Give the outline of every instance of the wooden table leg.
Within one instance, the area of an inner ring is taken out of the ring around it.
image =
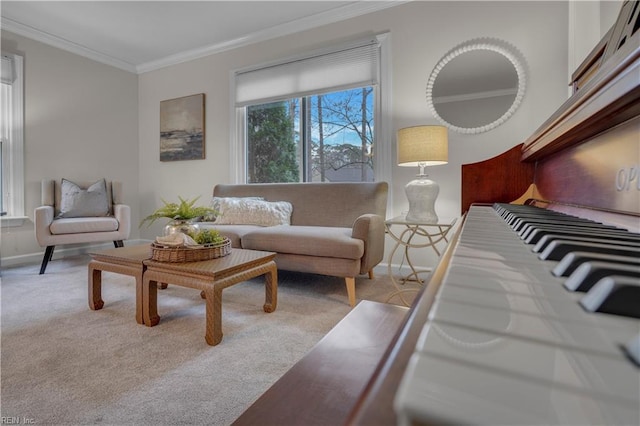
[[[135,295],[136,299],[136,322],[139,324],[144,324],[143,311],[143,273],[142,271],[134,276],[136,285]]]
[[[153,280],[146,273],[143,277],[143,314],[144,324],[150,327],[157,325],[160,321],[160,317],[157,313],[157,281]]]
[[[216,287],[214,283],[213,288],[205,290],[206,310],[206,328],[205,339],[208,344],[214,346],[221,342],[223,335],[221,323],[222,311],[221,305],[222,303],[222,288]]]
[[[265,303],[263,307],[264,312],[270,313],[275,311],[277,306],[277,267],[275,262],[270,262],[272,267],[265,275]]]
[[[104,306],[104,302],[101,298],[101,283],[102,271],[96,268],[96,264],[93,260],[89,263],[88,274],[88,297],[89,305],[90,309],[95,310],[100,310]]]

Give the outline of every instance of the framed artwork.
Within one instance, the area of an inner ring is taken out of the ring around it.
[[[173,161],[201,159],[205,159],[205,94],[197,94],[179,98],[161,101],[160,106],[160,161]]]

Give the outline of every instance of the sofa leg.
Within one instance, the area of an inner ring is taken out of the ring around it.
[[[52,258],[55,246],[47,246],[45,252],[41,266],[39,274],[44,274],[45,271],[48,263],[51,258]]]
[[[121,240],[117,240],[113,241],[115,248],[124,247],[123,241]]]
[[[369,279],[374,279],[374,274],[373,269],[372,269],[368,271],[368,275]]]
[[[356,300],[355,295],[355,278],[353,277],[347,277],[345,278],[346,284],[348,297],[350,306],[354,308]]]

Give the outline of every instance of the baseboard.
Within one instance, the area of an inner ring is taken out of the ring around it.
[[[110,248],[114,248],[113,242],[77,245],[72,247],[58,246],[54,251],[53,260],[79,255]],[[4,257],[0,258],[0,265],[3,267],[13,266],[33,263],[40,264],[44,255],[44,248],[42,252],[21,255]],[[148,243],[152,240],[137,239],[135,240],[127,240],[124,242],[125,246]]]
[[[114,247],[112,242],[104,242],[106,243],[86,244],[69,247],[61,246],[55,248],[54,253],[53,260],[90,253],[90,252],[112,248]],[[44,253],[44,248],[42,252],[32,253],[23,255],[4,257],[0,258],[0,265],[4,267],[28,264],[41,264]],[[412,271],[406,263],[404,264],[391,264],[393,274],[399,274],[406,275]],[[388,275],[388,266],[386,262],[383,262],[374,267],[374,275],[379,276]],[[125,240],[125,246],[149,243],[153,241],[144,239],[138,239],[134,240]],[[421,267],[417,270],[425,271],[429,271],[433,268],[425,268]]]

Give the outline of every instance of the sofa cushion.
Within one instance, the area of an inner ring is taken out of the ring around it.
[[[90,217],[108,216],[109,212],[109,202],[107,194],[106,180],[102,179],[94,183],[85,189],[73,182],[66,179],[62,179],[61,184],[61,193],[60,212],[57,217],[61,218]]]
[[[242,238],[242,248],[247,249],[270,251],[282,253],[351,259],[360,259],[364,253],[364,241],[351,237],[352,228],[304,226],[275,226],[273,227],[260,228],[245,234]]]
[[[70,234],[79,233],[106,232],[117,231],[119,226],[118,221],[113,217],[91,217],[89,218],[65,218],[54,220],[50,226],[50,230],[52,234]]]
[[[199,222],[199,229],[213,229],[217,230],[220,234],[229,238],[232,247],[238,248],[242,247],[241,243],[241,239],[248,233],[261,228],[261,227],[254,225],[220,225],[215,222]]]
[[[230,224],[253,225],[264,226],[289,225],[293,208],[290,202],[282,201],[271,202],[247,198],[221,198],[219,201],[219,215],[216,219],[216,224]]]

